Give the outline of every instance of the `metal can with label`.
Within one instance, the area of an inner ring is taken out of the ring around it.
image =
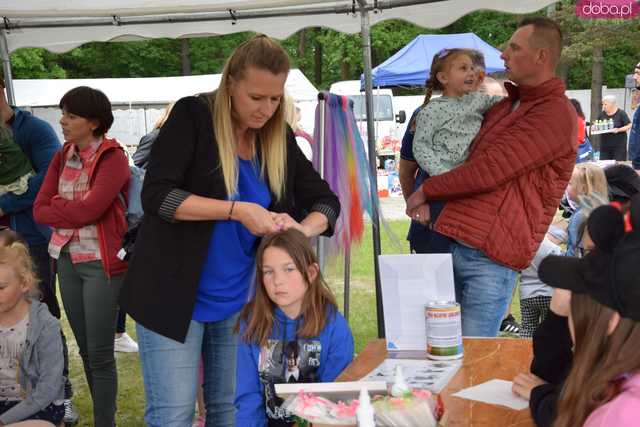
[[[461,328],[461,314],[460,305],[455,302],[429,302],[425,307],[425,316],[427,351],[427,357],[436,360],[452,360],[462,358],[463,354],[463,348]]]

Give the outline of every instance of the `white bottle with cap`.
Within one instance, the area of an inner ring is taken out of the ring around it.
[[[359,405],[356,411],[357,427],[375,427],[375,412],[373,407],[371,404],[370,397],[367,390],[366,386],[363,386],[360,391],[359,398]]]

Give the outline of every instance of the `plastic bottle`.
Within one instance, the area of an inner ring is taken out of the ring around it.
[[[394,382],[391,388],[391,395],[394,397],[402,397],[411,392],[411,388],[407,384],[403,374],[402,365],[397,365],[395,369]]]
[[[371,404],[370,397],[367,390],[366,386],[363,386],[360,391],[359,398],[359,405],[356,411],[357,427],[375,427],[375,415],[373,406]]]
[[[614,129],[614,123],[613,119],[609,119],[608,122],[608,130],[610,130]]]

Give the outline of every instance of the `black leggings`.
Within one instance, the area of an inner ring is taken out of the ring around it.
[[[606,160],[627,161],[627,149],[626,144],[620,144],[615,146],[605,147],[601,147],[599,160]]]

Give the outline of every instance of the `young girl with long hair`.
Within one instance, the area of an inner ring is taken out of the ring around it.
[[[64,415],[64,391],[62,342],[59,323],[50,313],[46,305],[37,300],[37,279],[33,263],[25,244],[19,241],[19,235],[3,233],[0,251],[0,425],[13,425],[25,427],[48,426],[59,425]]]
[[[640,270],[640,197],[636,196],[633,201],[630,215],[623,216],[619,210],[609,205],[598,207],[590,216],[588,222],[589,232],[596,247],[582,259],[552,256],[545,259],[540,266],[540,278],[551,286],[570,290],[569,329],[574,346],[572,367],[563,387],[555,416],[554,427],[584,426],[589,427],[609,426],[624,427],[637,425],[640,414],[640,355],[637,350],[640,345],[640,288],[637,282]]]
[[[478,90],[484,79],[484,67],[475,64],[483,63],[482,54],[473,50],[456,48],[442,50],[434,56],[426,86],[426,94],[422,109],[416,117],[416,128],[413,145],[413,155],[420,168],[431,176],[440,175],[462,164],[468,156],[471,143],[480,129],[484,113],[492,106],[504,98],[500,96],[492,96]],[[434,222],[443,206],[443,203],[429,203],[430,211],[423,207],[416,209],[412,214],[412,218],[424,224]],[[442,97],[432,99],[433,91],[442,91]]]
[[[575,209],[569,221],[567,228],[567,242],[565,255],[570,256],[578,256],[583,253],[582,240],[586,219],[590,211],[581,209],[581,199],[585,198],[591,198],[600,204],[608,202],[608,188],[605,173],[601,167],[594,163],[580,163],[575,166],[573,173],[566,192],[569,204]]]
[[[236,410],[236,426],[291,426],[293,421],[289,413],[279,406],[283,401],[275,395],[274,384],[292,382],[301,383],[333,381],[352,360],[354,348],[353,338],[347,322],[338,311],[334,296],[322,277],[316,257],[307,237],[298,231],[293,229],[264,238],[257,252],[257,273],[255,297],[243,310],[240,317],[240,329],[241,341],[238,348]]]

